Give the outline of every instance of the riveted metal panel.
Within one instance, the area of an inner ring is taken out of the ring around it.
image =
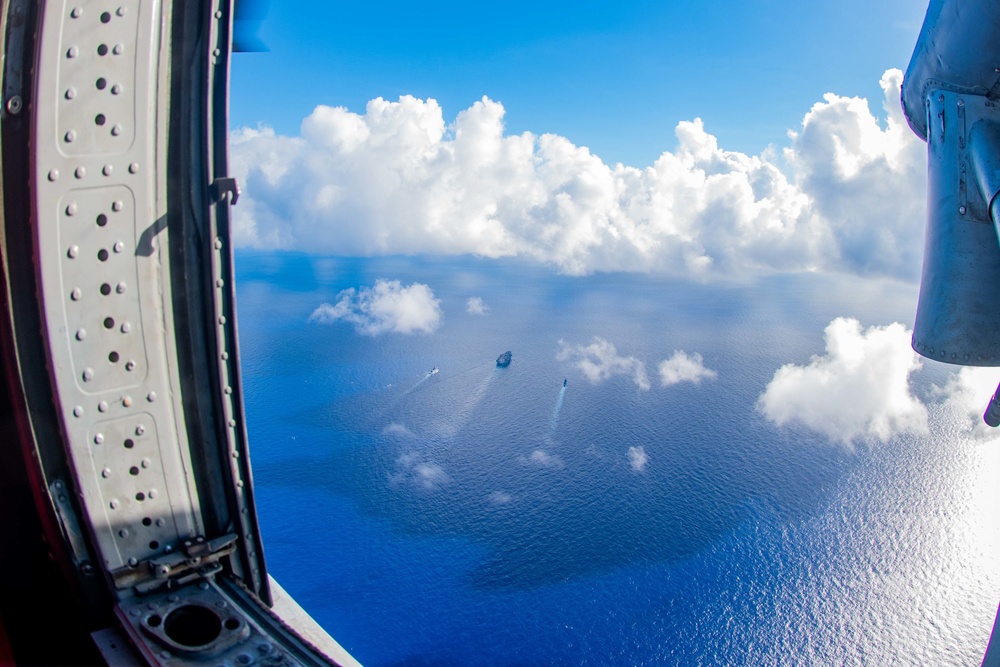
[[[177,548],[179,541],[203,532],[179,395],[173,327],[163,185],[156,176],[164,173],[167,80],[160,66],[167,8],[155,0],[71,0],[46,2],[41,11],[43,39],[39,51],[35,98],[41,101],[34,110],[34,165],[37,262],[43,302],[43,329],[69,456],[104,568],[115,571]]]

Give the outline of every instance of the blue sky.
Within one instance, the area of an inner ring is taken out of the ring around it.
[[[889,67],[906,68],[926,6],[911,0],[804,2],[790,0],[675,2],[646,0],[616,4],[596,1],[475,3],[336,3],[313,0],[293,3],[271,2],[259,33],[269,52],[237,55],[233,64],[231,122],[233,127],[267,124],[282,134],[293,134],[317,104],[342,106],[359,113],[367,101],[380,96],[392,101],[405,94],[438,100],[447,120],[485,95],[504,105],[507,132],[556,133],[592,150],[606,162],[645,167],[676,144],[672,131],[677,122],[700,117],[725,148],[755,155],[771,144],[786,144],[785,130],[798,127],[805,112],[826,93],[879,99],[878,79]]]

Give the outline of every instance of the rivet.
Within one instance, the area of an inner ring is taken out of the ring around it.
[[[144,468],[148,468],[151,464],[151,460],[148,458],[143,458],[141,461],[141,467]]]
[[[218,323],[223,326],[226,322],[226,320],[225,316],[220,316],[218,319]]]
[[[129,536],[129,532],[127,528],[123,528],[118,531],[119,536],[122,538],[126,538]]]
[[[113,95],[117,95],[121,93],[122,89],[121,85],[119,84],[114,84],[111,88],[111,92]]]
[[[75,46],[73,46],[68,49],[67,53],[67,57],[70,58],[75,58],[78,56],[79,52],[78,48]]]
[[[215,605],[220,608],[226,608],[228,605],[226,601],[224,600],[220,600],[216,601]]]
[[[139,167],[138,163],[134,162],[129,165],[129,172],[133,174],[137,173],[139,169]]]
[[[109,164],[108,164],[103,167],[102,172],[105,176],[110,176],[113,172],[113,166]]]
[[[217,238],[214,242],[214,246],[217,250],[222,248],[222,240]]]
[[[161,527],[165,526],[166,521],[162,518],[160,518],[156,520],[156,526]],[[169,545],[166,549],[170,549]]]
[[[134,557],[130,557],[127,561],[129,565],[134,567],[138,565],[138,560]],[[169,658],[170,656],[169,652],[164,651],[160,654],[165,658]]]
[[[123,206],[123,202],[119,200],[117,200],[112,203],[112,210],[116,212],[118,212],[122,210]]]
[[[94,437],[93,439],[95,444],[103,444],[104,440],[104,437],[102,433],[97,433]]]
[[[76,168],[74,174],[77,179],[83,179],[86,175],[86,170],[84,166],[80,166]]]
[[[66,213],[68,216],[72,216],[76,214],[78,210],[78,206],[75,202],[71,202],[66,208]]]
[[[75,301],[79,300],[82,296],[82,291],[78,288],[74,288],[70,294],[71,299]]]
[[[111,475],[111,470],[108,468],[104,468],[101,473],[103,478],[109,478]]]
[[[961,215],[965,215],[966,211],[967,210],[965,206],[960,206],[959,208],[959,212]]]
[[[238,459],[239,457],[239,452],[237,451],[233,451],[231,454],[232,458],[234,459]]]
[[[59,173],[58,169],[53,169],[48,172],[48,180],[53,182],[59,179]]]
[[[202,582],[197,586],[202,590],[208,590],[210,585],[206,582]]]
[[[79,252],[79,246],[74,245],[69,248],[67,253],[69,258],[76,258]]]
[[[221,279],[217,279],[216,284],[216,286],[220,288],[224,286],[224,281]]]
[[[64,95],[67,100],[71,100],[75,98],[76,94],[76,88],[70,87],[65,91]]]
[[[130,323],[126,321],[126,322],[122,323],[120,329],[122,333],[127,333],[129,332],[131,328]]]
[[[965,104],[964,100],[960,99],[959,101],[958,99],[957,105],[960,107],[964,107],[965,105]]]
[[[130,396],[125,396],[122,400],[122,402],[123,406],[127,408],[132,406],[133,402]]]
[[[222,18],[223,13],[222,12],[221,10],[217,10],[214,14],[215,18],[218,19]]]
[[[230,419],[228,422],[229,427],[235,427],[236,425],[236,423],[234,419]]]
[[[133,360],[130,360],[126,362],[125,367],[127,371],[133,371],[136,365]]]
[[[151,499],[157,498],[158,492],[156,489],[150,489],[148,493],[148,497]]]
[[[232,394],[232,387],[230,386],[226,386],[224,389],[224,393],[228,395]]]
[[[123,51],[123,45],[119,43],[120,44],[116,44],[113,48],[113,53],[116,55],[121,55]]]
[[[220,358],[223,360],[228,360],[229,356],[227,352],[223,352],[220,354]]]
[[[82,7],[77,6],[72,9],[71,14],[70,14],[72,18],[79,18],[82,14],[83,12]]]
[[[157,396],[155,392],[149,392],[147,396],[148,403],[149,402],[153,402],[156,400]]]
[[[64,136],[65,142],[69,143],[74,141],[76,137],[75,131],[69,129]]]
[[[143,424],[139,424],[136,426],[135,433],[138,437],[139,436],[143,435],[145,432],[145,428]]]
[[[110,508],[113,509],[117,509],[119,506],[119,501],[116,499],[111,499],[109,503]]]
[[[124,243],[121,241],[119,241],[114,244],[113,248],[114,252],[119,253],[121,253],[124,249]]]
[[[117,293],[121,294],[125,293],[126,289],[127,289],[126,284],[125,282],[119,282],[116,287],[116,289]]]
[[[119,17],[123,17],[127,11],[125,6],[121,6],[116,10],[116,13]]]
[[[83,341],[86,337],[86,331],[83,327],[76,332],[76,339],[79,341]]]
[[[101,401],[98,405],[98,410],[101,412],[106,412],[108,409],[108,403],[105,401]]]
[[[83,416],[84,412],[84,408],[81,406],[75,406],[73,410],[73,415],[78,418]]]
[[[221,55],[221,50],[218,48],[217,48],[212,51],[213,55],[217,57]]]
[[[82,377],[85,382],[88,382],[92,380],[94,376],[94,371],[90,368],[86,368],[83,373]]]
[[[117,124],[112,127],[111,132],[112,136],[118,136],[120,135],[122,131],[122,126],[119,124]]]

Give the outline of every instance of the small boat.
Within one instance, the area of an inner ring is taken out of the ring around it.
[[[497,357],[496,364],[497,368],[505,368],[509,366],[512,360],[512,355],[511,351],[507,351]]]
[[[429,375],[434,375],[439,373],[440,372],[438,367],[435,366],[428,374]]]
[[[563,385],[564,389],[566,387],[568,382],[568,378],[566,378],[567,379],[564,379]]]

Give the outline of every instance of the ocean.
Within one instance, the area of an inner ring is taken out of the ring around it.
[[[929,433],[835,443],[799,424],[776,427],[755,406],[777,369],[824,353],[823,328],[837,316],[855,317],[865,326],[913,322],[917,285],[819,274],[765,276],[741,282],[709,283],[637,274],[557,275],[547,267],[521,261],[460,257],[321,258],[292,253],[242,251],[236,257],[239,330],[251,452],[268,571],[364,665],[973,665],[982,659],[1000,597],[999,443],[970,432],[968,418],[933,400],[955,368],[927,361],[913,376],[913,393],[929,404]],[[378,279],[427,284],[439,300],[443,318],[434,333],[365,335],[348,321],[309,321],[317,306],[336,303],[341,290],[373,285]],[[650,388],[642,389],[630,371],[593,381],[559,351],[597,338],[648,370]],[[677,350],[698,354],[717,377],[662,387],[655,367]],[[480,297],[488,309],[483,315],[466,312],[470,297]],[[494,360],[509,349],[512,365],[500,370]]]

